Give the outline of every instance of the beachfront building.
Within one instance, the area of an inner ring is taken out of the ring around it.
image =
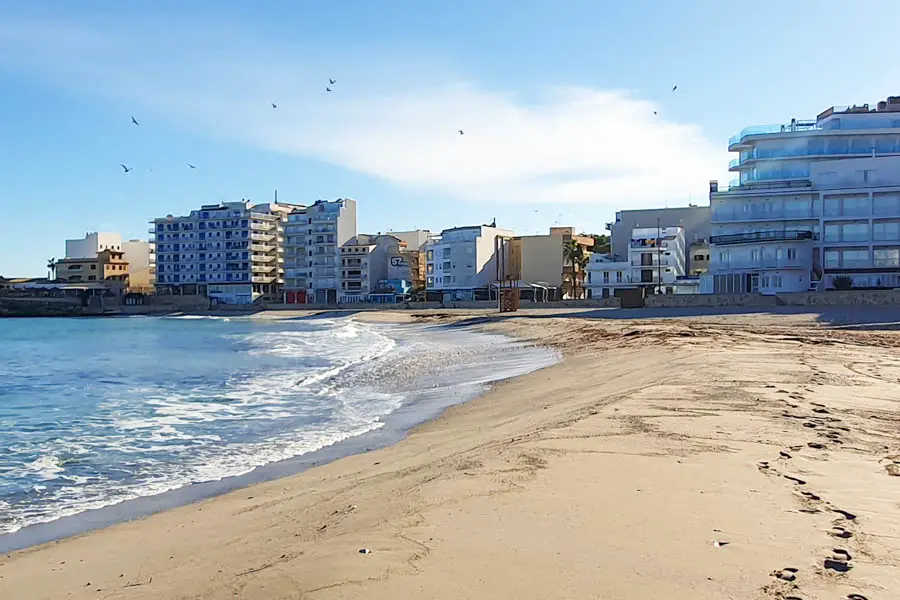
[[[389,274],[390,256],[399,254],[401,246],[405,247],[405,243],[392,235],[380,235],[358,234],[340,247],[341,273],[341,289],[340,302],[345,303],[365,302],[369,300],[369,295],[381,291],[379,287],[380,283],[387,280]],[[387,289],[384,293],[391,292]]]
[[[588,278],[587,285],[592,298],[606,298],[617,295],[617,290],[641,288],[648,294],[662,293],[667,294],[684,293],[685,289],[693,291],[696,282],[684,281],[686,270],[686,252],[684,234],[684,228],[680,226],[664,226],[648,228],[635,228],[632,232],[628,247],[627,261],[600,254],[592,255],[587,267]]]
[[[715,180],[709,184],[712,213],[711,256],[709,273],[702,278],[703,293],[773,293],[832,289],[838,277],[850,278],[854,287],[879,288],[900,286],[900,97],[892,97],[873,106],[830,107],[813,119],[772,126],[748,127],[729,141],[729,149],[739,155],[729,166],[739,176],[723,191]]]
[[[249,304],[262,300],[281,300],[284,266],[282,242],[284,221],[295,205],[273,204],[252,205],[248,200],[203,206],[185,216],[168,216],[155,219],[151,231],[156,251],[156,293],[164,295],[199,295],[223,304]]]
[[[443,230],[439,238],[433,238],[425,245],[426,265],[426,291],[435,296],[459,301],[481,299],[488,299],[490,295],[490,288],[496,278],[496,267],[495,244],[498,236],[513,237],[514,232],[499,228],[493,224],[451,228]]]
[[[593,237],[576,235],[574,227],[551,227],[547,235],[516,236],[512,241],[514,252],[520,252],[521,277],[519,285],[524,297],[542,301],[546,301],[582,297],[585,293],[586,275],[585,264],[575,260],[574,266],[565,248],[573,242],[579,247],[583,259],[587,262],[594,245]]]
[[[122,257],[128,265],[128,275],[129,289],[134,291],[149,292],[153,289],[155,277],[155,257],[153,243],[141,240],[123,240],[120,234],[112,232],[87,232],[83,238],[65,240],[65,258],[80,260],[85,259],[92,261],[97,258],[100,252],[107,250],[124,253]],[[70,264],[75,265],[80,263],[73,262]],[[95,278],[99,275],[94,273]]]
[[[129,284],[129,264],[121,250],[103,249],[90,258],[67,258],[56,261],[55,270],[56,280],[61,282],[98,285],[102,284],[105,290],[118,294],[124,293]]]
[[[351,199],[340,199],[332,201],[317,200],[312,206],[296,208],[288,217],[285,226],[285,276],[284,301],[291,304],[318,303],[336,303],[342,291],[341,276],[341,255],[340,248],[357,234],[356,201]]]
[[[607,229],[610,233],[610,255],[614,260],[627,261],[629,256],[629,250],[634,230],[641,228],[655,228],[659,226],[678,226],[683,228],[685,243],[689,245],[707,243],[711,230],[710,207],[691,204],[685,207],[623,210],[615,212],[615,220],[607,224]],[[693,255],[689,252],[685,257],[686,273],[692,273],[696,270],[693,264]]]

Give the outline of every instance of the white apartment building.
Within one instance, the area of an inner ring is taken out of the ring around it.
[[[283,275],[282,223],[286,216],[294,207],[290,205],[264,204],[253,206],[247,201],[202,206],[188,215],[176,217],[171,215],[154,220],[151,234],[155,237],[156,257],[156,289],[158,294],[201,295],[228,304],[249,304],[261,299],[277,300],[281,298]]]
[[[792,121],[784,125],[749,127],[729,140],[729,150],[739,154],[729,167],[740,176],[720,192],[717,181],[710,183],[711,223],[709,272],[700,279],[702,293],[773,293],[830,289],[836,276],[851,277],[854,287],[900,287],[900,97],[892,97],[874,106],[830,107],[811,121]]]
[[[65,258],[78,259],[91,259],[96,258],[98,252],[105,250],[123,251],[122,242],[122,237],[119,233],[105,232],[87,232],[83,238],[77,239],[69,239],[65,240]]]
[[[285,229],[285,301],[289,303],[336,303],[342,290],[341,279],[341,247],[357,234],[356,201],[351,199],[339,199],[334,201],[317,201],[311,206],[294,210],[287,218]]]
[[[606,298],[614,296],[617,289],[648,288],[648,293],[662,293],[669,294],[678,293],[680,285],[677,279],[685,276],[686,252],[684,227],[679,226],[666,226],[668,227],[633,228],[627,250],[628,261],[616,261],[608,256],[597,254],[592,255],[587,267],[587,281],[586,285],[592,298]]]
[[[484,298],[488,297],[490,287],[496,278],[495,242],[498,236],[512,237],[514,232],[487,225],[478,225],[443,230],[439,238],[433,239],[426,244],[426,291],[447,294],[457,300],[472,300],[476,298],[476,290],[485,289]]]
[[[341,293],[339,298],[342,303],[364,302],[368,300],[368,295],[378,290],[378,283],[389,278],[389,257],[398,255],[401,246],[406,245],[393,235],[379,235],[359,234],[340,247],[341,273]]]

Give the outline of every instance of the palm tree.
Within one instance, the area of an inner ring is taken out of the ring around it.
[[[588,257],[583,247],[575,240],[569,240],[563,244],[563,253],[564,261],[569,262],[572,266],[570,278],[570,296],[575,300],[578,296],[577,273],[577,266],[585,267],[587,263]]]
[[[56,258],[50,258],[47,263],[48,273],[48,279],[52,280],[55,279],[54,273],[56,266]]]

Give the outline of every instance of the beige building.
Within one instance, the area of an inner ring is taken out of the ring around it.
[[[111,284],[111,288],[123,289],[128,286],[129,278],[129,263],[123,257],[123,252],[119,250],[102,250],[93,258],[68,258],[57,261],[55,268],[57,280],[72,283],[102,282]]]
[[[149,242],[140,240],[130,240],[121,242],[121,248],[124,260],[128,262],[129,290],[136,292],[151,292],[155,283],[155,254],[153,245]]]
[[[574,269],[575,275],[575,290],[572,289],[573,264],[567,257],[565,249],[566,245],[573,241],[577,243],[585,258],[589,257],[594,241],[592,237],[576,235],[573,227],[552,227],[548,235],[519,236],[513,239],[513,247],[518,246],[521,250],[521,276],[520,285],[524,288],[558,290],[549,294],[557,294],[570,298],[582,295],[585,288],[585,266],[576,262]]]

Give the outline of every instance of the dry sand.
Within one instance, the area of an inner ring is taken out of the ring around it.
[[[501,384],[483,397],[454,409],[393,447],[348,458],[290,477],[75,538],[12,554],[0,560],[0,599],[120,598],[287,599],[507,598],[712,599],[729,598],[900,599],[900,333],[833,331],[801,318],[758,316],[707,320],[599,321],[541,315],[473,324],[561,348],[568,358],[557,366]],[[456,320],[459,316],[432,314],[426,320]]]

